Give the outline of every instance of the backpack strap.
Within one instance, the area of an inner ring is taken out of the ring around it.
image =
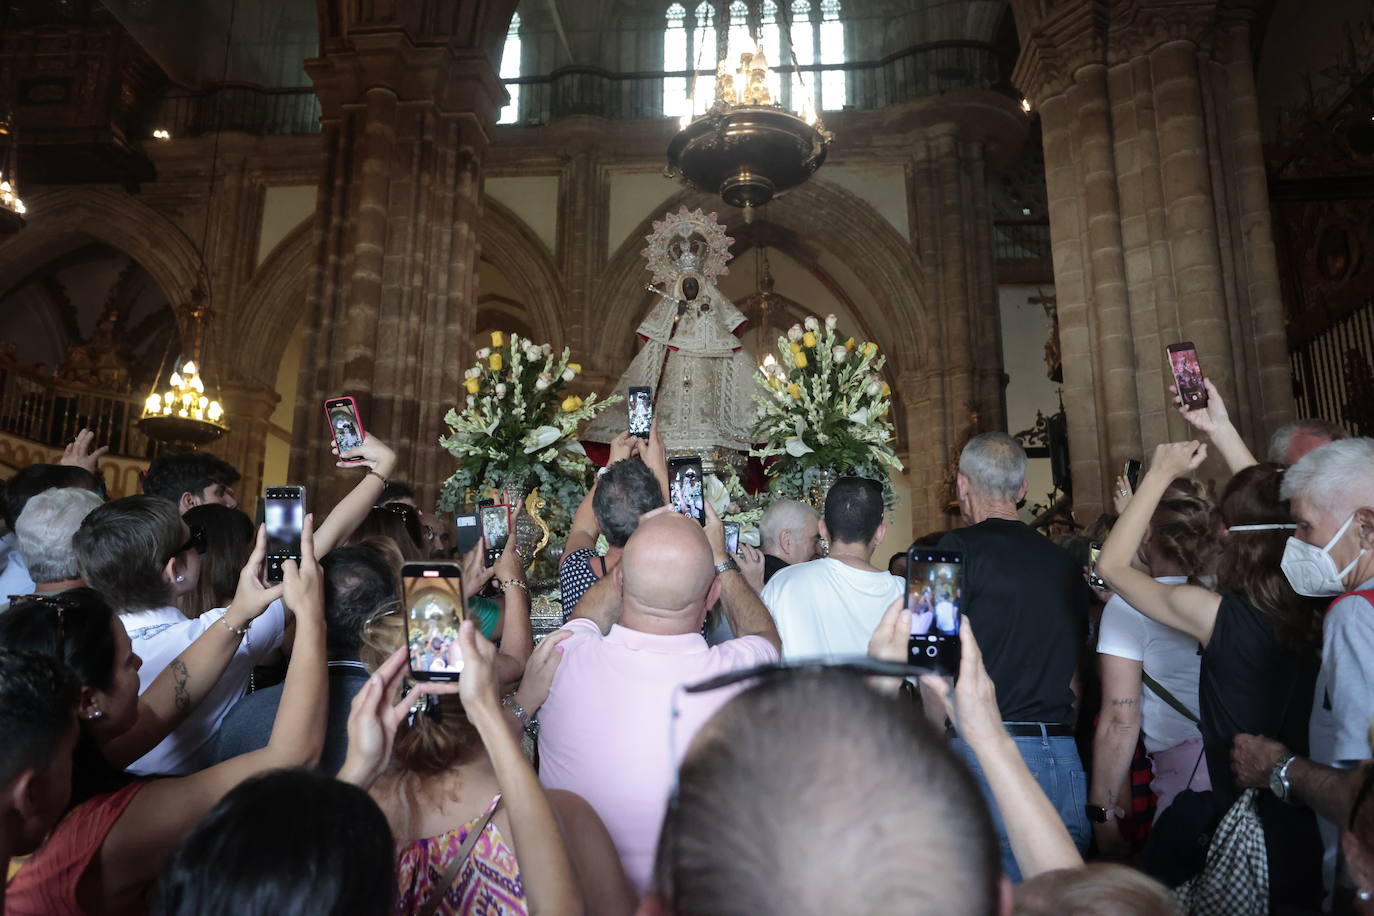
[[[1331,610],[1336,604],[1345,599],[1351,597],[1359,597],[1374,605],[1374,589],[1366,589],[1347,592],[1336,597],[1329,603],[1326,609],[1323,613],[1323,617],[1329,614]]]
[[[1146,672],[1142,671],[1143,684],[1152,691],[1160,699],[1181,715],[1196,725],[1200,724],[1200,718],[1177,698]]]

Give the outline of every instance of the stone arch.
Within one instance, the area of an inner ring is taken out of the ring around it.
[[[242,379],[251,379],[275,390],[277,368],[294,331],[306,317],[306,288],[315,254],[315,218],[312,214],[294,228],[274,247],[251,277],[240,299],[242,304],[233,319],[233,338],[239,342],[234,349],[234,377]]]
[[[479,227],[480,255],[503,274],[515,289],[528,312],[526,324],[538,330],[553,347],[560,349],[568,343],[563,319],[566,303],[560,274],[546,246],[522,219],[504,205],[488,197],[483,200],[483,212]]]
[[[146,270],[172,304],[189,301],[192,290],[203,283],[203,267],[199,251],[179,226],[159,211],[121,190],[76,186],[36,190],[29,199],[28,226],[0,244],[0,298],[24,280],[35,268],[95,239],[130,256]]]
[[[855,195],[835,185],[815,179],[768,205],[765,214],[768,221],[791,230],[791,238],[803,238],[848,264],[875,299],[864,303],[848,299],[865,335],[884,344],[894,372],[915,368],[928,362],[936,317],[924,298],[925,280],[912,248],[878,212]],[[621,362],[617,344],[632,338],[635,329],[650,304],[641,255],[644,239],[661,213],[681,207],[724,210],[715,196],[681,190],[647,216],[612,255],[592,301],[607,303],[597,355],[600,362],[609,365]],[[813,259],[784,242],[779,248],[816,269]]]

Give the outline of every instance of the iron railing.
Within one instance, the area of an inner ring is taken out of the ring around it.
[[[1304,417],[1320,417],[1338,422],[1355,436],[1374,436],[1374,297],[1358,309],[1330,325],[1326,330],[1292,347],[1290,356],[1299,411]]]
[[[64,448],[84,428],[94,430],[96,443],[108,446],[114,455],[139,459],[152,459],[162,452],[163,446],[142,434],[134,425],[142,411],[142,400],[135,395],[119,394],[56,381],[36,374],[7,361],[0,361],[0,431],[54,448]]]

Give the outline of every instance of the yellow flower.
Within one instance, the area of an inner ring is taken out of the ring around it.
[[[807,356],[803,353],[799,352],[795,354],[795,363],[797,368],[805,368],[808,364]]]
[[[568,363],[567,368],[571,370],[575,373],[581,373],[582,369],[581,365],[577,363]]]
[[[580,408],[583,404],[583,400],[579,397],[572,395],[563,400],[561,406],[564,412],[574,412]]]
[[[880,386],[880,392],[883,398],[891,396],[891,389],[889,384],[885,381],[883,381]]]
[[[501,331],[492,331],[491,336],[492,346],[496,347],[500,347],[504,345],[504,333]]]
[[[480,381],[476,378],[468,378],[465,382],[465,387],[468,393],[474,395],[478,393],[480,389]]]
[[[801,354],[801,345],[795,341],[790,341],[789,345],[791,352],[795,354]]]
[[[845,348],[852,351],[855,347],[855,339],[851,336],[846,340],[844,344]]]
[[[872,342],[865,342],[863,345],[863,351],[864,355],[871,357],[877,354],[878,349],[876,344]]]
[[[801,398],[801,389],[799,385],[795,383],[790,383],[787,387],[787,394],[795,400]]]
[[[502,370],[503,365],[503,356],[499,353],[493,353],[489,358],[490,369],[494,372]]]
[[[802,340],[804,346],[813,348],[816,346],[817,340],[815,334],[809,331],[804,333]]]

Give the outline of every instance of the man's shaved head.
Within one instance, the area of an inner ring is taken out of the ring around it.
[[[619,568],[622,581],[623,619],[627,626],[635,627],[646,616],[665,622],[682,623],[682,632],[690,632],[699,626],[707,605],[714,602],[712,592],[715,579],[711,549],[699,524],[681,515],[665,511],[642,520],[634,534],[627,541]]]
[[[875,912],[956,916],[997,912],[1001,864],[989,812],[973,779],[923,717],[908,704],[879,695],[853,674],[821,671],[790,674],[764,682],[732,699],[696,736],[681,767],[677,803],[670,806],[659,843],[654,888],[671,916],[858,916]]]

